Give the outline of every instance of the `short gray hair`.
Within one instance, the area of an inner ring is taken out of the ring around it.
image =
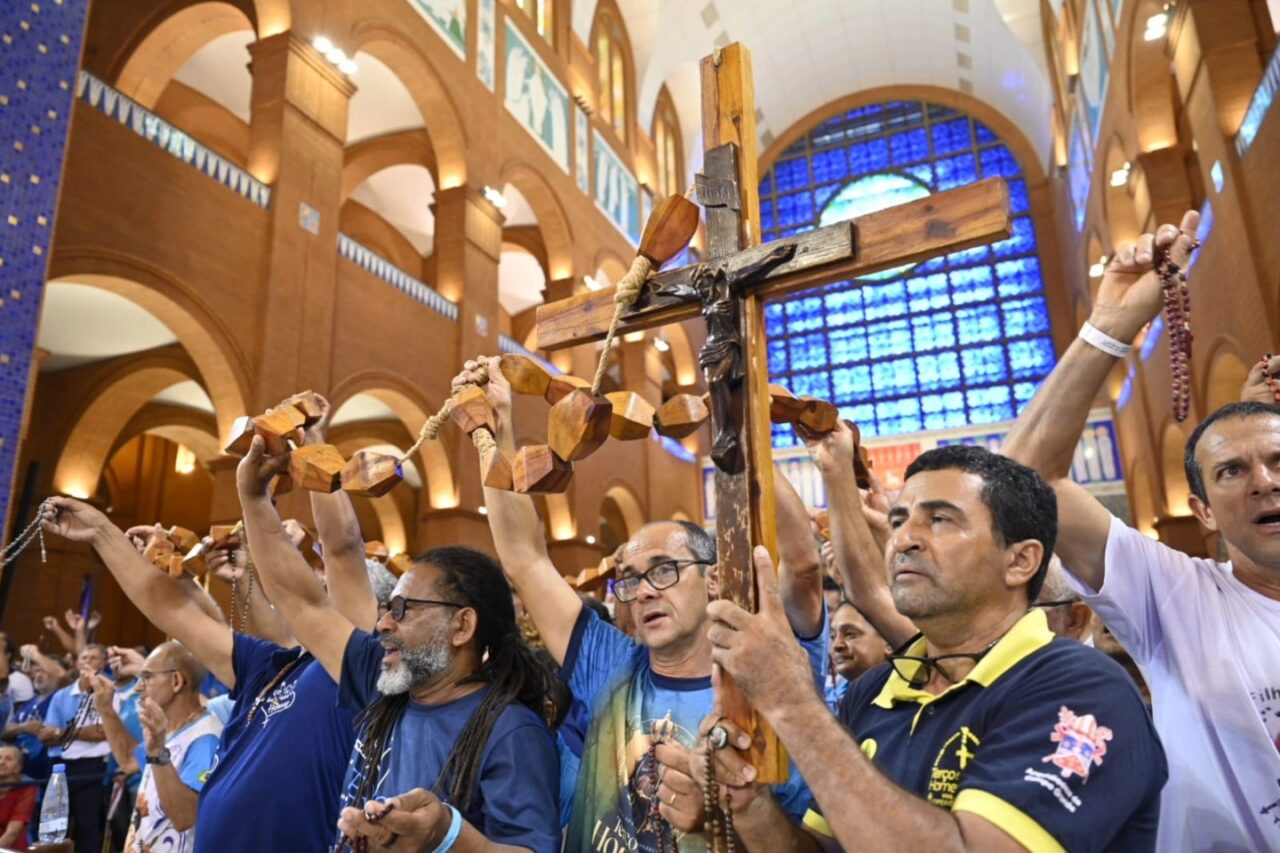
[[[378,561],[367,557],[365,563],[370,587],[379,606],[387,606],[396,585],[396,577],[385,565]]]

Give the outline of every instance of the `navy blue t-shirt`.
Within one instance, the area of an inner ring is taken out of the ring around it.
[[[524,704],[514,703],[506,707],[494,722],[485,747],[470,806],[462,816],[490,841],[530,849],[538,853],[555,853],[561,848],[558,804],[559,766],[555,742],[543,719]],[[392,731],[388,753],[382,761],[375,796],[395,796],[416,788],[432,790],[460,733],[485,696],[487,687],[438,706],[410,702]],[[345,708],[359,712],[381,696],[376,687],[385,651],[377,636],[357,629],[352,633],[345,651],[339,701]],[[361,784],[359,742],[351,752],[340,806],[359,805],[352,802]],[[444,801],[449,803],[448,790],[433,790]]]
[[[355,738],[354,712],[337,706],[338,687],[320,664],[299,648],[288,649],[238,633],[234,637],[233,663],[236,683],[231,695],[236,709],[224,729],[215,764],[200,796],[197,817],[196,850],[200,853],[260,850],[285,851],[325,851],[331,842],[337,821],[342,775]],[[261,703],[251,723],[246,719],[260,693],[286,665],[298,662]]]

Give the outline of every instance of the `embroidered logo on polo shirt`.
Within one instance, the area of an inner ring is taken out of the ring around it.
[[[1086,783],[1093,765],[1101,766],[1107,750],[1106,742],[1112,740],[1113,734],[1109,728],[1100,725],[1092,713],[1079,716],[1065,706],[1060,706],[1059,721],[1050,737],[1058,746],[1054,753],[1041,759],[1042,763],[1052,763],[1059,768],[1065,780],[1076,774]]]
[[[296,692],[294,683],[290,682],[281,685],[274,690],[262,709],[264,727],[271,717],[292,707],[296,699]]]
[[[961,776],[975,757],[977,748],[981,745],[981,741],[968,726],[962,726],[939,749],[932,767],[926,800],[932,804],[949,809],[953,804],[959,790]]]

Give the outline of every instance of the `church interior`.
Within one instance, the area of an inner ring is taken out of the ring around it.
[[[1190,513],[1181,463],[1188,434],[1213,409],[1238,398],[1249,369],[1280,343],[1280,243],[1265,236],[1280,207],[1280,119],[1269,111],[1280,80],[1278,0],[367,0],[24,0],[5,10],[1,52],[32,51],[33,80],[0,71],[0,196],[5,198],[0,305],[0,484],[8,539],[28,526],[48,495],[86,498],[122,528],[158,522],[202,532],[240,518],[230,444],[238,421],[305,389],[322,393],[333,407],[329,440],[346,458],[361,450],[403,455],[446,398],[463,362],[481,355],[526,355],[555,373],[590,378],[602,356],[600,342],[553,350],[538,346],[538,307],[617,286],[630,269],[648,216],[667,196],[693,196],[707,141],[699,62],[740,43],[754,63],[754,108],[742,174],[758,187],[757,241],[766,243],[996,177],[1008,184],[1010,235],[997,241],[790,295],[764,307],[769,381],[832,403],[861,430],[874,472],[892,489],[920,451],[950,443],[995,449],[1084,322],[1110,256],[1187,209],[1199,210],[1189,418],[1174,419],[1167,328],[1153,322],[1110,378],[1077,449],[1073,476],[1137,529],[1190,554],[1217,555],[1217,543]],[[608,443],[578,464],[568,489],[535,498],[554,563],[585,591],[602,589],[611,553],[644,523],[665,518],[715,524],[710,430]],[[395,556],[446,544],[492,548],[475,448],[459,429],[444,430],[403,462],[403,483],[383,496],[353,499],[363,533]],[[7,567],[0,582],[0,612],[11,635],[39,636],[42,617],[90,601],[120,644],[161,642],[87,546],[53,538]],[[708,328],[698,316],[621,335],[604,356],[603,392],[632,391],[651,406],[709,390],[698,359]],[[820,479],[791,427],[774,426],[773,460],[812,508],[826,505]],[[544,442],[545,403],[518,399],[519,445]],[[706,222],[669,268],[707,258]],[[312,523],[305,492],[281,495],[281,514]]]

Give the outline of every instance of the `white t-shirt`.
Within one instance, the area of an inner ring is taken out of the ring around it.
[[[8,693],[15,707],[20,703],[30,700],[35,694],[33,683],[27,675],[17,670],[10,671]]]
[[[1070,579],[1139,666],[1151,690],[1155,724],[1167,754],[1170,776],[1162,795],[1158,850],[1165,851],[1280,851],[1280,603],[1251,590],[1234,577],[1231,564],[1186,555],[1157,542],[1113,518],[1106,547],[1104,587],[1096,594],[1074,577]]]
[[[182,831],[175,829],[160,799],[154,779],[154,767],[145,763],[145,744],[139,744],[137,751],[139,764],[145,768],[139,787],[135,807],[132,851],[164,851],[168,853],[190,853],[195,847],[195,827]],[[168,737],[165,744],[170,753],[170,760],[181,781],[198,794],[210,775],[223,725],[216,717],[206,711],[194,721]]]

